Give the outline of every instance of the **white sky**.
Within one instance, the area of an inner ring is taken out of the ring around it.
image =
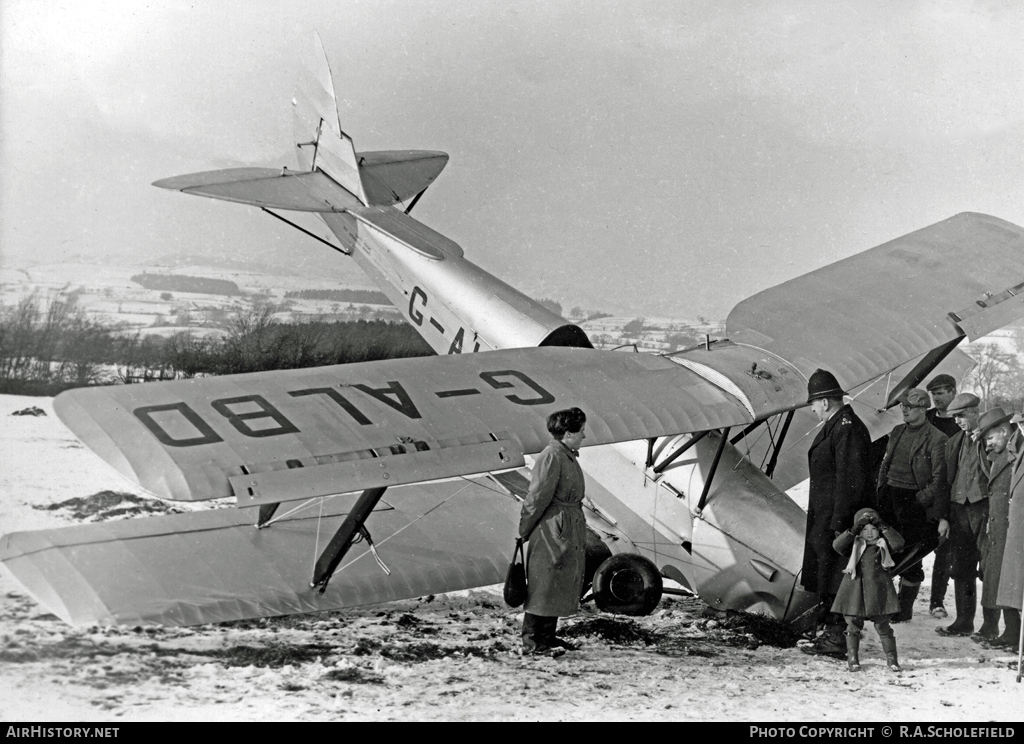
[[[163,176],[240,165],[292,165],[290,97],[303,50],[318,29],[334,71],[343,125],[361,149],[441,149],[453,156],[448,168],[412,214],[461,243],[469,258],[528,292],[574,304],[632,314],[723,317],[741,298],[794,276],[965,210],[982,211],[1024,225],[1024,5],[1014,2],[499,2],[117,2],[0,0],[0,258],[7,266],[84,257],[142,260],[178,252],[244,256],[322,276],[342,259],[254,209],[173,194],[148,185]]]

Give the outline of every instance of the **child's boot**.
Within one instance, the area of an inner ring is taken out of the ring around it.
[[[859,646],[860,634],[855,631],[851,632],[849,630],[845,632],[846,639],[848,670],[852,672],[860,671],[859,652]]]
[[[890,636],[888,637],[880,637],[881,644],[886,657],[886,663],[889,669],[894,672],[901,672],[902,670],[899,664],[898,660],[895,637]]]

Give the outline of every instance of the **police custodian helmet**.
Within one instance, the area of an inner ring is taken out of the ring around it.
[[[808,404],[818,399],[825,398],[842,398],[846,394],[833,374],[825,370],[817,369],[811,376],[808,383]]]

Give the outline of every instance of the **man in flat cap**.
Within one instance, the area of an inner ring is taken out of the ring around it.
[[[1012,472],[1007,534],[1000,574],[999,586],[997,594],[997,605],[1002,607],[1005,614],[1008,608],[1016,613],[1016,621],[1020,623],[1020,615],[1024,601],[1024,445],[1024,414],[1016,413],[1010,421],[1018,427],[1018,431],[1012,443],[1016,445],[1017,452]],[[1014,643],[1019,643],[1019,638],[1012,639]]]
[[[1020,629],[1020,612],[1012,606],[1000,606],[998,598],[1001,571],[1008,531],[1010,492],[1014,462],[1020,449],[1015,427],[1010,423],[1012,417],[999,406],[984,413],[979,420],[978,433],[984,439],[989,462],[989,514],[986,537],[982,552],[982,592],[983,626],[974,638],[983,644],[998,647],[1010,647],[1016,645]],[[1001,611],[1005,628],[1002,635],[998,635],[998,619]]]
[[[926,389],[930,397],[932,406],[926,410],[926,417],[927,421],[942,432],[948,437],[952,437],[959,433],[960,428],[948,413],[949,406],[956,395],[956,381],[950,374],[939,374],[927,383]]]
[[[894,527],[904,538],[906,547],[902,554],[896,557],[897,565],[905,564],[900,572],[899,600],[900,612],[893,618],[893,622],[905,622],[911,619],[915,601],[925,574],[919,561],[939,544],[940,537],[948,534],[949,495],[946,484],[945,445],[948,437],[926,421],[926,411],[930,404],[928,393],[912,387],[900,396],[899,401],[904,423],[897,425],[890,434],[877,482],[877,509],[883,520]]]
[[[977,602],[976,583],[979,567],[981,546],[984,541],[988,517],[988,494],[987,459],[983,439],[976,434],[980,415],[980,398],[970,393],[962,393],[953,398],[946,410],[946,416],[957,424],[960,431],[947,441],[945,453],[946,458],[947,480],[950,487],[949,545],[950,573],[953,579],[956,619],[951,625],[936,628],[937,634],[950,636],[965,636],[973,633]],[[936,551],[936,574],[938,570],[939,551]]]
[[[870,437],[866,426],[843,400],[845,393],[836,378],[830,372],[818,369],[808,380],[808,403],[823,425],[808,450],[810,484],[801,583],[806,590],[819,594],[819,621],[826,626],[813,645],[802,648],[807,652],[845,658],[844,618],[830,611],[841,581],[844,559],[831,548],[835,537],[852,526],[855,512],[871,505]]]
[[[950,374],[939,374],[927,383],[926,389],[931,398],[932,406],[926,412],[927,421],[951,439],[961,431],[953,418],[947,415],[947,409],[956,394],[956,381]],[[935,551],[929,606],[930,614],[937,619],[944,619],[948,617],[944,604],[950,576],[950,562],[951,548],[949,540],[942,540]]]

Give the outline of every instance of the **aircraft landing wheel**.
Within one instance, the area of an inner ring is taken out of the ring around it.
[[[611,613],[635,616],[647,615],[655,609],[661,599],[663,587],[662,577],[654,564],[648,559],[638,554],[620,553],[607,558],[598,568],[593,577],[593,592],[597,606],[600,610]]]

